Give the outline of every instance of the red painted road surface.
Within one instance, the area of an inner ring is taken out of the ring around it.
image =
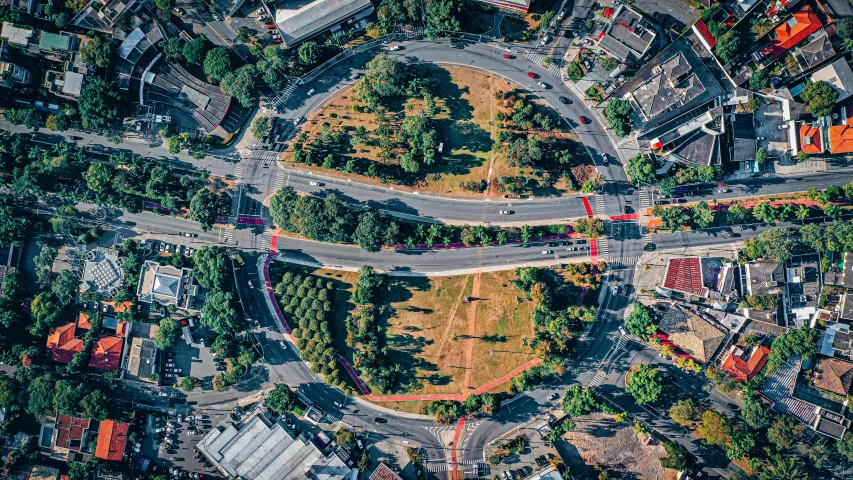
[[[457,470],[457,451],[459,439],[464,428],[465,421],[465,417],[459,418],[456,428],[455,435],[453,441],[453,447],[451,451],[452,458],[452,462],[453,474],[451,478],[456,478],[458,473],[462,473]]]
[[[264,277],[266,289],[277,316],[288,335],[291,334],[291,330],[283,314],[280,309],[271,284],[269,274],[269,265],[276,251],[278,237],[277,232],[274,232],[271,241],[269,254],[265,262],[264,269]]]
[[[597,263],[598,261],[597,239],[592,238],[589,242],[590,242],[590,253],[592,261],[592,263]]]
[[[635,213],[633,214],[629,214],[613,216],[610,217],[610,220],[615,221],[628,221],[635,220],[639,219],[639,214]]]
[[[588,217],[592,217],[593,216],[593,212],[589,201],[587,197],[585,195],[582,199],[584,206],[585,209],[588,216]]]

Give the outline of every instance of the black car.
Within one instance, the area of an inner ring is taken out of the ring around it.
[[[558,98],[561,103],[566,104],[570,104],[573,102],[567,98],[563,96],[559,96]]]
[[[644,250],[648,251],[652,251],[656,250],[656,245],[653,243],[648,243],[644,246]]]
[[[548,241],[547,246],[551,247],[555,247],[559,245],[558,244],[557,242],[549,242]]]
[[[387,423],[388,421],[387,419],[379,417],[375,417],[374,420],[375,423]]]

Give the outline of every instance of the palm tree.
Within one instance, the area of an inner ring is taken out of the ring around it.
[[[808,206],[800,204],[796,211],[796,215],[797,219],[804,220],[810,216],[810,209]]]
[[[436,238],[440,237],[441,235],[441,225],[439,224],[434,223],[432,224],[431,224],[428,231],[429,235],[429,240],[432,241]]]

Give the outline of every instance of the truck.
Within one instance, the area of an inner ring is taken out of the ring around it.
[[[236,253],[234,256],[235,260],[242,266],[245,265],[244,259],[242,257],[239,253]]]

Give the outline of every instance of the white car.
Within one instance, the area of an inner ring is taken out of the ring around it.
[[[259,9],[256,12],[257,15],[261,15],[265,13],[265,9],[263,7]]]
[[[619,295],[620,291],[619,286],[613,286],[612,290],[612,294],[615,295]]]
[[[212,15],[215,20],[220,21],[221,21],[221,19],[217,14],[213,13]]]
[[[511,215],[512,213],[512,211],[508,210],[501,210],[500,213],[500,215]]]
[[[343,404],[341,402],[337,401],[333,401],[333,404],[338,408],[343,408]]]
[[[295,125],[299,125],[301,123],[302,119],[302,117],[297,117],[293,120],[293,124]],[[313,93],[313,90],[312,91]]]
[[[397,45],[390,47],[390,51],[396,51],[400,50],[401,46]]]
[[[155,428],[155,433],[161,433],[165,431],[165,428],[161,427],[156,429]]]
[[[168,393],[166,392],[159,392],[159,394],[158,395],[162,397],[168,397]]]
[[[545,83],[540,81],[541,82],[537,82],[540,87],[545,88]]]
[[[547,36],[543,37],[540,43],[543,46],[549,43],[551,39],[550,37],[546,35]]]
[[[254,288],[253,285],[252,281],[250,280],[249,279],[248,284],[249,288],[252,289]]]
[[[312,186],[324,186],[324,183],[316,181],[311,181],[310,184]]]
[[[619,326],[619,330],[622,335],[627,335],[627,333],[625,329],[621,326]]]
[[[286,343],[282,340],[281,341],[280,339],[279,344],[283,349],[287,349],[287,347]]]
[[[553,250],[544,250],[543,249],[542,254],[547,255],[553,254],[554,253]]]

